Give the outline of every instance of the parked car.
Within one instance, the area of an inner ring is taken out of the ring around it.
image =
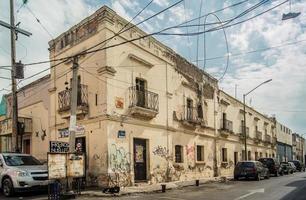
[[[300,172],[303,172],[301,171],[305,172],[305,166],[301,161],[297,160],[293,160],[289,162],[295,163],[293,164],[296,166],[296,170]]]
[[[260,158],[258,161],[264,164],[269,170],[270,174],[274,174],[275,177],[276,175],[276,177],[280,175],[283,175],[283,171],[281,167],[280,168],[280,163],[274,158]]]
[[[239,161],[235,167],[234,172],[234,180],[238,180],[240,178],[254,178],[254,179],[259,181],[263,178],[269,179],[270,178],[270,174],[268,168],[265,167],[261,162],[255,161]]]
[[[47,188],[48,182],[48,175],[47,166],[42,164],[42,163],[32,156],[27,154],[9,153],[0,153],[0,186],[5,196],[12,196],[16,192],[22,192],[20,191],[35,189],[44,187]]]
[[[288,162],[288,164],[290,164],[292,166],[294,174],[297,170],[296,167],[293,162]]]
[[[294,163],[282,162],[281,163],[281,167],[285,175],[286,174],[293,174],[294,173],[294,169],[292,165]]]

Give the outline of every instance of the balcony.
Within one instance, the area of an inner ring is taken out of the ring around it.
[[[271,145],[272,147],[276,147],[277,143],[277,138],[276,137],[272,137],[272,141]]]
[[[138,117],[142,119],[151,119],[155,117],[159,112],[159,98],[158,94],[152,92],[147,90],[139,90],[135,87],[137,86],[133,86],[129,88],[129,104],[130,114],[134,116],[134,117]]]
[[[255,135],[254,142],[257,143],[261,142],[262,140],[262,132],[258,131],[255,131]]]
[[[196,128],[196,125],[205,125],[203,117],[203,112],[195,107],[189,107],[185,105],[179,110],[181,111],[177,112],[179,115],[178,119],[182,124],[183,125],[190,128]],[[201,109],[203,108],[198,107]]]
[[[239,136],[241,140],[244,140],[245,137],[244,132],[244,126],[240,126],[240,131]],[[248,139],[249,137],[249,127],[246,127],[246,133]]]
[[[266,145],[271,144],[271,136],[266,134],[265,137],[265,141],[264,141]]]
[[[78,87],[77,102],[77,115],[83,114],[87,114],[89,105],[88,104],[88,86],[86,85],[81,85]],[[59,108],[58,111],[60,114],[67,113],[69,110],[70,112],[71,104],[71,87],[70,89],[64,90],[58,93],[58,104]],[[68,114],[67,117],[69,117]]]
[[[0,136],[7,136],[11,134],[12,132],[12,119],[10,118],[8,118],[1,121],[0,122]],[[18,122],[24,124],[24,133],[32,133],[32,119],[30,118],[18,117]]]
[[[233,133],[233,122],[229,120],[225,119],[221,119],[220,124],[220,129],[221,133],[220,131],[221,136],[227,137],[230,133]]]

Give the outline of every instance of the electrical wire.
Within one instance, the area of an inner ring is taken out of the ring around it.
[[[55,59],[52,59],[44,61],[34,62],[25,64],[25,66],[28,66],[42,64],[52,62],[61,61],[66,59],[70,59],[74,56],[69,56],[67,57]],[[220,9],[216,10],[210,13],[215,13],[220,12],[227,9],[237,6],[249,1],[250,0],[246,0],[239,2],[226,7],[224,7]],[[178,25],[182,25],[188,23],[189,23],[198,19],[199,19],[198,17],[193,19],[192,19],[184,22]],[[207,15],[204,15],[199,18],[202,18],[206,16]],[[170,30],[168,29],[172,27],[170,27],[165,29],[166,30]],[[159,13],[163,12],[164,10],[165,12],[165,9],[160,12]],[[148,37],[152,35],[153,34],[146,36]],[[142,39],[142,37],[138,38],[141,39]],[[178,26],[173,26],[176,27]],[[169,7],[168,8],[169,10]]]
[[[48,30],[41,22],[36,16],[32,10],[28,6],[24,4],[26,6],[24,6],[29,12],[36,20],[47,34],[49,35],[51,39],[54,39],[52,35]]]

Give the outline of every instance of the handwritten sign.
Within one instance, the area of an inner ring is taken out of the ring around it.
[[[49,151],[52,153],[61,153],[68,152],[69,150],[69,143],[65,142],[57,141],[50,141]]]

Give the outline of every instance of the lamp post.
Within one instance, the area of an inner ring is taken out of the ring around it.
[[[263,82],[248,92],[244,94],[243,93],[243,98],[244,114],[244,120],[243,129],[244,135],[245,139],[244,137],[245,152],[244,159],[247,160],[248,160],[247,151],[247,140],[246,125],[246,110],[245,97],[255,90],[262,85],[267,83],[273,80],[271,79],[268,80],[264,82]]]

